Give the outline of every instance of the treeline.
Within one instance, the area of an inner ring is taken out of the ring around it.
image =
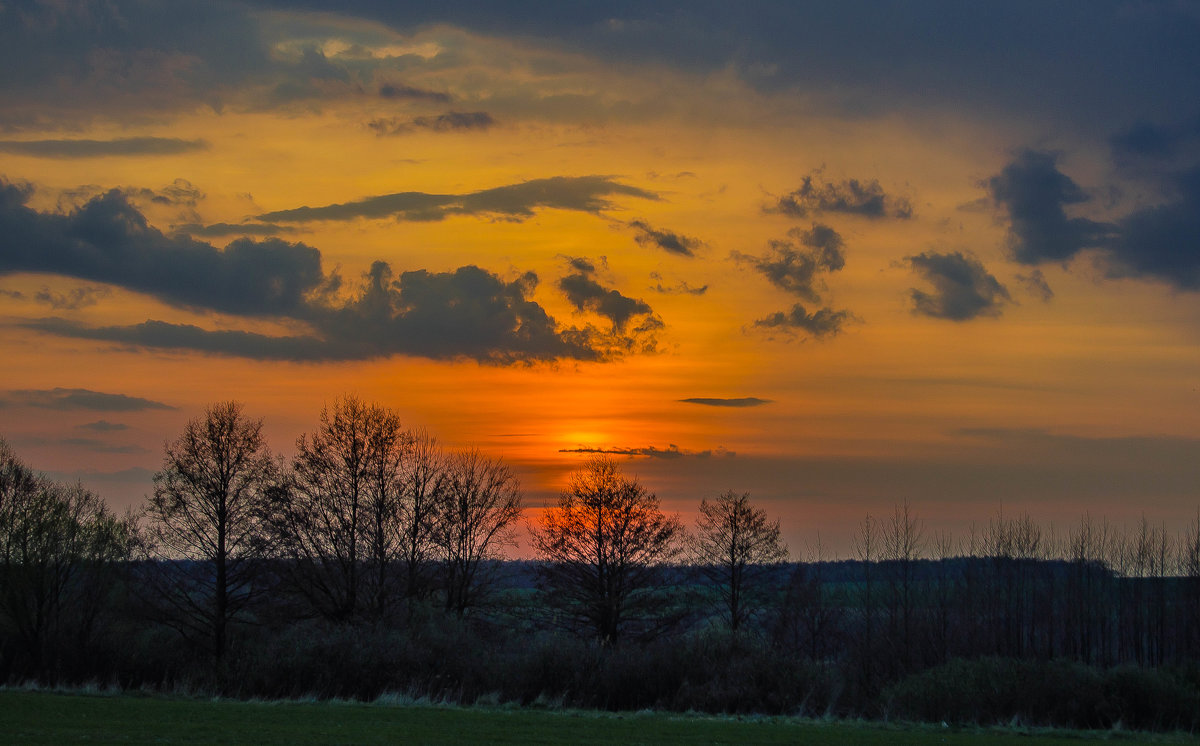
[[[962,537],[927,531],[905,502],[885,519],[867,516],[853,536],[854,558],[833,562],[818,548],[802,561],[790,561],[778,524],[744,494],[729,492],[704,498],[692,527],[663,512],[656,497],[607,458],[591,459],[577,470],[555,504],[527,525],[537,559],[518,563],[502,559],[523,516],[519,483],[503,462],[476,451],[446,452],[425,431],[405,429],[395,411],[347,396],[325,408],[315,429],[299,438],[291,460],[270,452],[261,425],[234,402],[213,405],[166,445],[153,492],[139,511],[118,517],[85,488],[54,483],[30,469],[0,440],[0,677],[7,682],[81,683],[259,697],[333,696],[373,699],[389,692],[454,702],[511,701],[527,705],[884,717],[970,722],[1195,730],[1200,724],[1200,520],[1175,533],[1143,521],[1131,531],[1086,517],[1064,534],[1043,530],[1027,516],[998,516]]]

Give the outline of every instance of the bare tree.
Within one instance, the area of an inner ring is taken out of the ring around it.
[[[787,560],[787,549],[781,538],[779,520],[769,520],[765,510],[751,506],[749,493],[738,494],[727,490],[713,501],[702,500],[695,533],[689,541],[691,559],[702,573],[718,590],[731,630],[735,633],[754,611],[756,590],[773,565]]]
[[[119,520],[110,513],[98,496],[79,485],[68,486],[53,482],[25,467],[4,441],[0,439],[0,617],[8,621],[21,644],[30,674],[40,675],[56,661],[47,660],[47,654],[69,655],[85,647],[117,563],[127,557],[133,534],[133,519]]]
[[[191,639],[207,639],[218,664],[226,650],[229,624],[238,619],[259,591],[257,559],[263,555],[265,538],[261,520],[267,492],[276,479],[277,470],[262,433],[262,421],[247,418],[240,403],[230,401],[209,406],[202,417],[189,421],[180,437],[166,444],[162,469],[154,476],[155,490],[145,508],[147,545],[152,562],[146,565],[156,596],[154,600],[163,620]]]
[[[522,511],[519,483],[507,466],[474,450],[453,454],[448,463],[432,537],[439,550],[443,564],[446,609],[460,615],[477,602],[486,585],[488,564],[498,558],[499,549],[513,544],[513,528]]]
[[[321,616],[338,621],[352,618],[364,610],[376,617],[385,613],[391,590],[391,569],[400,545],[399,515],[404,483],[404,471],[412,437],[402,429],[397,413],[348,395],[322,410],[318,430],[299,438],[287,489],[277,494],[272,510],[271,523],[279,548],[288,563],[294,586]]]
[[[655,495],[646,491],[635,479],[624,478],[613,460],[597,456],[573,474],[568,488],[561,493],[557,505],[544,513],[540,527],[533,531],[533,540],[542,561],[541,586],[547,602],[564,613],[570,623],[592,631],[605,643],[615,642],[629,623],[635,620],[653,625],[664,604],[661,595],[656,593],[661,565],[677,556],[683,528],[677,518],[663,515]]]
[[[422,429],[413,435],[410,455],[405,476],[403,497],[399,506],[399,522],[398,555],[405,572],[405,594],[409,599],[425,596],[430,587],[430,569],[437,555],[437,548],[434,542],[434,529],[447,484],[446,459],[433,437]]]

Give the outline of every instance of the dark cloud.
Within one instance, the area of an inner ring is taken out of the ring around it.
[[[1181,290],[1200,291],[1200,166],[1169,177],[1167,187],[1172,193],[1170,200],[1161,204],[1136,210],[1117,221],[1115,234],[1106,246],[1107,250],[1102,259],[1108,276],[1116,278],[1133,277],[1164,281]]]
[[[676,444],[669,444],[665,450],[653,446],[625,448],[621,447],[608,448],[590,447],[580,447],[568,449],[559,449],[560,453],[598,454],[621,455],[635,457],[647,457],[659,459],[677,459],[685,457],[705,458],[716,457],[734,457],[737,453],[721,448],[696,451],[680,449]]]
[[[878,180],[864,181],[850,179],[839,182],[823,181],[820,172],[803,177],[799,188],[779,198],[769,210],[794,217],[806,217],[811,213],[841,213],[875,218],[892,217],[903,219],[912,217],[911,203],[905,198],[886,195]]]
[[[96,287],[87,286],[74,288],[63,293],[56,292],[44,287],[35,294],[34,299],[57,310],[76,310],[97,304],[99,300],[111,295],[111,289],[104,287]]]
[[[681,402],[707,406],[720,407],[731,407],[736,408],[755,407],[770,403],[772,400],[754,397],[732,398],[718,398],[695,397],[678,400]]]
[[[204,225],[195,223],[173,226],[174,233],[210,238],[243,235],[241,236],[271,236],[281,234],[293,234],[297,232],[296,227],[265,223],[243,223],[239,224],[219,223]]]
[[[0,245],[0,274],[22,271],[50,272],[106,282],[153,295],[169,303],[247,316],[293,320],[307,326],[312,332],[278,337],[238,330],[207,330],[199,326],[150,320],[125,326],[91,327],[61,318],[25,321],[22,325],[46,333],[138,347],[189,350],[259,359],[310,361],[377,358],[399,353],[439,359],[468,358],[491,364],[565,359],[604,360],[654,349],[653,332],[663,324],[644,303],[576,283],[571,287],[578,304],[610,318],[612,331],[561,326],[529,296],[538,280],[531,272],[509,282],[479,267],[465,266],[451,272],[406,271],[395,280],[388,263],[376,262],[358,287],[343,290],[340,276],[323,272],[318,249],[276,240],[236,239],[223,250],[189,238],[163,236],[117,191],[108,192],[68,214],[38,213],[25,205],[31,189],[0,183],[0,233],[9,239]]]
[[[115,412],[120,411],[171,410],[176,408],[157,401],[120,394],[112,394],[77,388],[55,388],[42,390],[12,390],[0,393],[0,407],[30,407],[62,411],[82,410]]]
[[[661,281],[650,287],[650,289],[661,294],[671,295],[684,294],[699,296],[704,295],[707,291],[709,286],[705,285],[697,287],[692,287],[685,281],[680,281],[676,285],[668,287],[663,285]],[[661,277],[656,277],[654,279],[662,280]]]
[[[1193,142],[1200,138],[1200,117],[1190,122],[1164,125],[1145,121],[1138,122],[1112,136],[1109,141],[1113,157],[1118,162],[1123,162],[1133,159],[1151,159],[1163,161],[1178,156],[1185,145]]]
[[[26,205],[31,189],[0,182],[0,234],[7,238],[0,246],[0,275],[17,272],[47,272],[114,284],[150,294],[171,304],[251,315],[297,314],[306,306],[307,298],[329,280],[321,270],[320,252],[313,248],[272,239],[260,241],[237,239],[223,249],[182,236],[167,237],[149,223],[120,190],[111,190],[67,214],[39,213]]]
[[[607,196],[630,196],[653,200],[660,199],[656,194],[617,182],[606,176],[560,177],[533,180],[465,194],[432,194],[420,192],[407,192],[372,197],[352,202],[315,207],[302,207],[271,212],[258,216],[259,220],[281,222],[336,221],[363,218],[377,219],[390,217],[410,221],[438,221],[452,215],[492,215],[519,221],[532,217],[536,208],[574,210],[595,214],[613,207]]]
[[[0,288],[0,296],[11,298],[17,300],[23,300],[26,296],[20,291],[18,291]]]
[[[636,231],[635,240],[639,245],[655,247],[671,253],[688,257],[695,257],[695,251],[703,244],[697,239],[669,231],[655,229],[641,219],[626,223]]]
[[[919,255],[904,258],[912,270],[933,286],[932,292],[915,289],[910,290],[914,313],[931,317],[959,321],[969,320],[982,316],[998,316],[1004,303],[1011,301],[1008,291],[994,276],[989,273],[978,259],[958,252],[946,253],[925,252]]]
[[[760,257],[734,252],[733,256],[737,261],[751,264],[773,284],[783,290],[811,302],[818,302],[825,286],[819,275],[840,270],[844,267],[843,241],[838,233],[826,225],[814,224],[810,230],[792,229],[789,234],[791,241],[771,240],[769,253]]]
[[[828,307],[823,307],[810,314],[804,306],[797,303],[787,312],[776,312],[754,322],[756,328],[803,332],[817,339],[822,339],[835,336],[842,330],[843,325],[858,318],[848,310],[834,310]]]
[[[568,266],[573,269],[585,273],[591,273],[596,271],[596,267],[595,263],[585,258],[577,257],[568,258]]]
[[[380,136],[389,136],[407,134],[417,130],[428,130],[436,132],[457,132],[475,130],[487,130],[496,124],[496,120],[486,112],[453,112],[405,119],[397,117],[374,119],[366,125]]]
[[[1082,249],[1103,245],[1111,230],[1111,226],[1083,218],[1068,218],[1065,206],[1086,202],[1089,198],[1073,180],[1061,172],[1057,166],[1058,154],[1025,149],[998,174],[987,180],[986,185],[993,200],[1007,212],[1010,219],[1010,244],[1015,260],[1025,264],[1036,264],[1046,261],[1067,261]]]
[[[202,140],[186,140],[174,138],[138,137],[107,140],[73,139],[27,141],[6,140],[0,141],[0,152],[41,158],[74,159],[120,156],[152,156],[171,155],[208,149],[208,143]]]
[[[634,318],[641,317],[634,332],[651,332],[664,326],[650,306],[642,300],[623,295],[617,290],[604,287],[587,272],[580,271],[561,278],[557,285],[577,311],[590,311],[606,318],[611,322],[614,333],[624,333]]]
[[[1048,302],[1054,297],[1054,293],[1052,289],[1049,285],[1040,269],[1035,269],[1027,274],[1018,274],[1016,277],[1025,289],[1027,293],[1038,298],[1044,302]]]
[[[419,88],[407,85],[394,83],[385,83],[379,87],[378,92],[379,96],[386,99],[398,100],[423,100],[444,103],[448,103],[452,98],[446,93]]]
[[[423,270],[405,272],[395,280],[388,264],[376,261],[355,297],[341,306],[311,307],[306,320],[315,334],[279,337],[238,330],[208,330],[192,325],[152,321],[126,326],[90,327],[63,319],[44,319],[26,322],[22,326],[57,335],[117,343],[135,347],[186,350],[264,360],[285,360],[306,362],[369,359],[401,354],[437,359],[469,359],[496,365],[565,359],[607,361],[632,351],[646,351],[646,343],[637,338],[646,325],[630,331],[603,332],[592,327],[561,327],[540,305],[526,297],[538,281],[532,272],[508,282],[478,267],[466,266],[452,272],[434,273]]]
[[[1200,291],[1200,166],[1158,176],[1165,200],[1158,204],[1141,207],[1112,222],[1099,222],[1080,217],[1068,218],[1064,206],[1088,201],[1085,192],[1068,176],[1059,170],[1055,154],[1026,150],[986,184],[994,199],[1008,214],[1010,221],[1010,241],[1016,260],[1030,265],[1046,261],[1067,262],[1084,249],[1095,249],[1099,262],[1109,278],[1140,278],[1165,282],[1181,290]]]
[[[153,203],[162,205],[175,206],[194,207],[206,197],[205,193],[186,179],[179,178],[174,180],[172,184],[156,190],[146,188],[126,192],[132,196],[146,199]]]
[[[78,425],[77,424],[76,429],[90,430],[96,432],[115,432],[128,430],[129,426],[122,423],[113,423],[103,419],[97,421]]]

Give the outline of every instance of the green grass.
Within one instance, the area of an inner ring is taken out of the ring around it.
[[[707,744],[945,744],[967,746],[1081,744],[1080,735],[998,731],[964,731],[926,726],[896,727],[856,723],[827,723],[778,718],[750,718],[683,716],[655,713],[622,714],[494,708],[471,708],[331,702],[238,702],[124,694],[115,696],[0,690],[0,744],[65,746],[69,744],[475,744]],[[1185,738],[1118,735],[1122,740],[1184,742]],[[1088,739],[1113,738],[1116,734],[1084,734]]]

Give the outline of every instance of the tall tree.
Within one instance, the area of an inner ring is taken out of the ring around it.
[[[264,437],[262,420],[248,419],[240,403],[232,401],[211,405],[201,417],[189,421],[180,437],[166,445],[162,468],[154,477],[155,491],[145,507],[147,546],[151,562],[144,566],[155,594],[154,602],[164,621],[192,640],[207,639],[218,665],[227,648],[229,628],[260,592],[259,571],[265,545],[262,517],[268,491],[276,479],[277,469]]]
[[[544,512],[540,527],[533,531],[533,542],[544,565],[541,569],[541,586],[547,602],[562,611],[567,621],[579,628],[592,631],[602,642],[613,643],[636,621],[652,629],[664,608],[663,594],[656,592],[661,582],[661,566],[678,556],[682,526],[677,518],[664,515],[654,494],[647,492],[637,480],[624,477],[613,460],[597,456],[575,472],[555,506]]]
[[[405,575],[405,594],[407,598],[424,597],[430,589],[430,568],[437,554],[434,533],[435,524],[447,487],[447,461],[435,439],[422,429],[413,435],[411,453],[405,473],[403,497],[400,502],[398,550]]]
[[[738,494],[728,490],[712,501],[702,500],[695,533],[690,540],[691,558],[701,572],[718,590],[731,630],[735,633],[753,612],[758,586],[774,565],[786,560],[788,553],[781,536],[779,521],[769,519],[764,509],[752,506],[749,493]]]
[[[513,527],[520,516],[522,508],[519,482],[506,465],[472,450],[453,455],[448,461],[432,537],[441,555],[446,609],[460,615],[478,601],[481,591],[485,589],[489,563],[498,558],[499,549],[513,543]]]
[[[84,654],[112,575],[118,563],[127,557],[133,536],[133,521],[116,519],[98,496],[79,485],[62,485],[32,471],[19,460],[5,442],[0,439],[0,619],[6,621],[20,643],[18,662],[32,676],[54,675],[50,668],[64,662],[63,656]]]
[[[365,611],[374,616],[384,614],[391,594],[391,573],[400,538],[398,519],[405,468],[412,437],[402,429],[398,415],[393,411],[348,395],[322,410],[318,429],[298,439],[287,490],[278,492],[271,513],[272,528],[281,553],[288,559],[294,585],[320,615],[333,620],[346,620]]]

